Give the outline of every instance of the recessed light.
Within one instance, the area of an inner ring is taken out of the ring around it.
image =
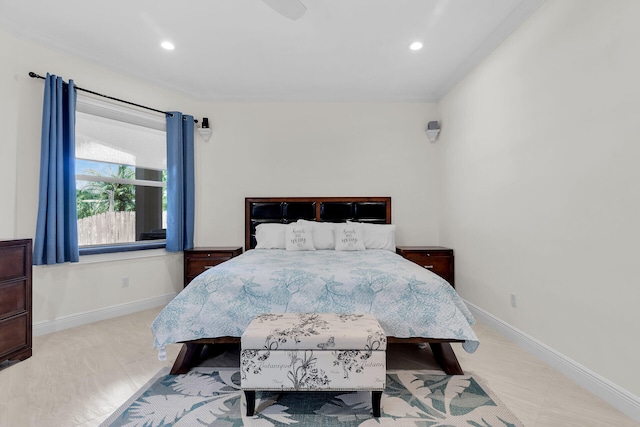
[[[409,47],[411,51],[412,50],[415,51],[420,50],[423,46],[422,42],[416,41],[412,43],[411,43]]]
[[[174,50],[175,48],[174,44],[168,41],[165,41],[161,43],[161,47],[167,50]]]

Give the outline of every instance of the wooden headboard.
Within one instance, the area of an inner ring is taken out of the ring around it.
[[[302,219],[313,220],[323,222],[344,222],[348,220],[363,222],[386,224],[391,224],[391,197],[270,197],[266,198],[245,198],[245,249],[252,249],[256,246],[255,233],[256,226],[262,223],[290,223]]]

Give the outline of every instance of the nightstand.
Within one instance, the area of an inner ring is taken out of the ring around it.
[[[198,247],[184,251],[184,287],[186,287],[195,277],[211,267],[222,263],[243,253],[242,247]]]
[[[455,288],[454,279],[454,258],[453,249],[437,246],[398,246],[396,249],[397,254],[429,270],[447,280],[451,286]]]

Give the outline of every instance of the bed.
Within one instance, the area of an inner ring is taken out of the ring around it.
[[[162,355],[166,345],[173,343],[184,343],[171,371],[172,374],[184,373],[197,363],[205,346],[213,347],[239,343],[242,332],[255,315],[266,312],[330,312],[347,313],[368,312],[376,315],[391,343],[428,343],[436,360],[447,374],[463,374],[450,343],[460,343],[467,352],[474,352],[479,342],[472,329],[473,317],[457,293],[445,280],[396,254],[392,249],[395,244],[394,227],[391,222],[391,197],[289,197],[285,198],[245,198],[245,253],[206,271],[197,277],[161,311],[153,323],[154,345]],[[333,247],[327,246],[326,236],[334,236]]]

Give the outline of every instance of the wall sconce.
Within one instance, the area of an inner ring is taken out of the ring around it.
[[[440,131],[440,126],[438,122],[439,121],[430,121],[428,123],[426,131],[428,138],[432,143],[435,142]]]
[[[200,128],[198,128],[198,131],[200,135],[204,142],[209,142],[209,140],[212,134],[212,129],[209,128],[209,121],[207,117],[203,117],[202,124]]]

